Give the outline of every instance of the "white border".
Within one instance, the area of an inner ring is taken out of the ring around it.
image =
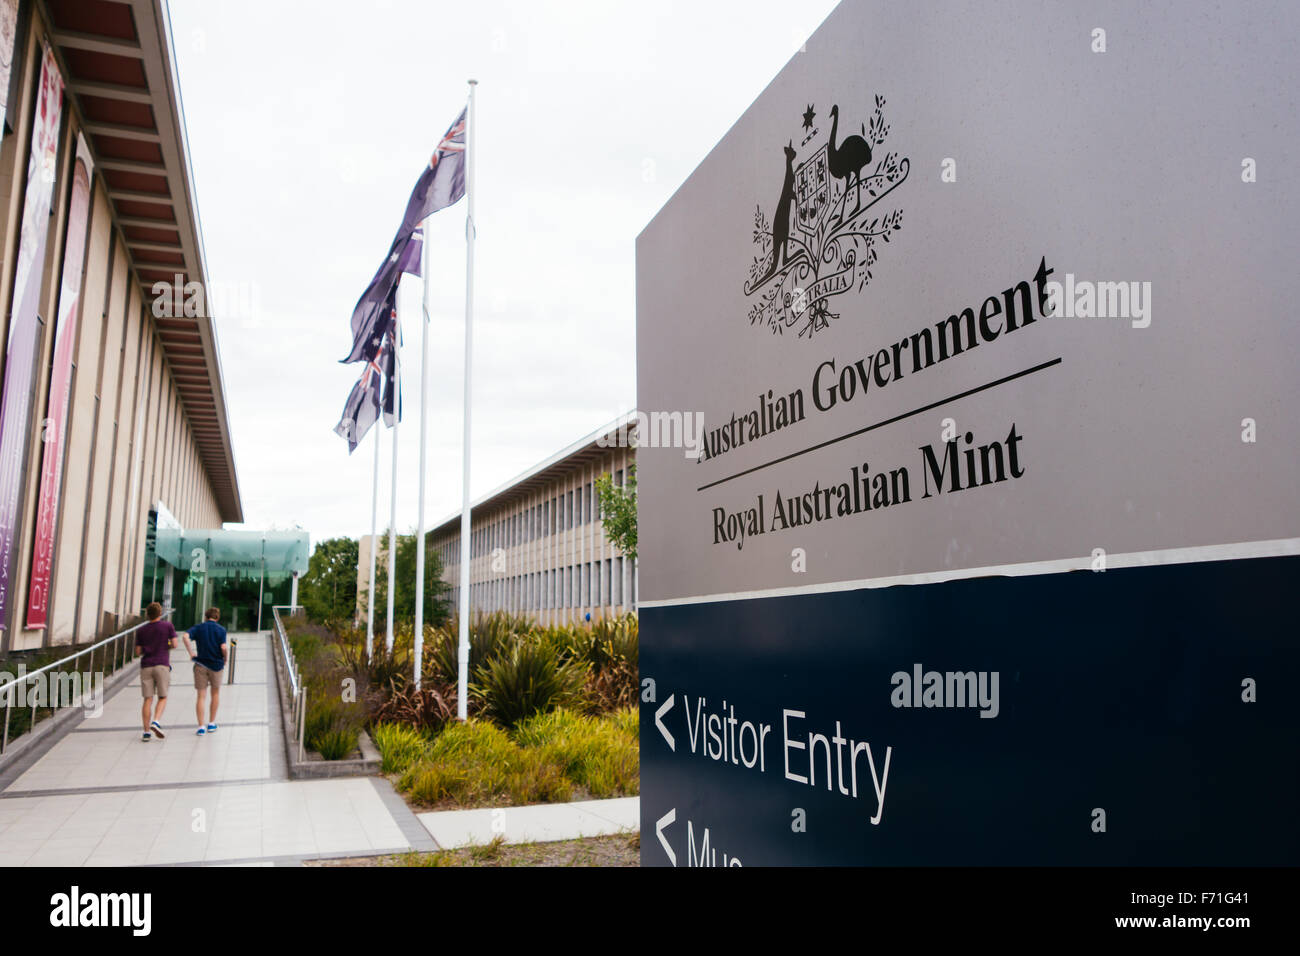
[[[1091,569],[1093,558],[1089,555],[1049,561],[962,569],[731,593],[723,593],[671,599],[637,601],[638,608],[651,608],[839,592],[862,589],[926,584],[988,576],[1023,576]],[[1263,541],[1115,554],[1106,554],[1106,570],[1131,567],[1198,563],[1210,561],[1300,555],[1300,537]]]

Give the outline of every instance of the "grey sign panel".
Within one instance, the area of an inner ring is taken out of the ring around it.
[[[1292,4],[898,5],[844,3],[795,56],[643,232],[637,243],[639,408],[703,418],[701,458],[678,446],[641,449],[641,599],[650,602],[1051,562],[1088,566],[1097,550],[1123,556],[1273,541],[1248,553],[1291,553],[1300,531],[1299,325],[1288,316],[1300,290],[1297,194],[1287,168],[1297,153],[1297,9]],[[673,445],[666,427],[648,437]]]

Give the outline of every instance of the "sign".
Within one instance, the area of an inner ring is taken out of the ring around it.
[[[57,158],[62,105],[63,81],[50,46],[44,47],[36,112],[34,116],[10,322],[0,412],[0,627],[8,626],[21,498],[31,427],[32,394],[40,342],[39,300]]]
[[[47,413],[42,438],[42,465],[35,540],[33,551],[26,624],[29,628],[44,627],[47,621],[55,530],[57,525],[69,400],[88,224],[90,192],[93,162],[83,136],[79,134],[73,170],[73,182],[59,300],[55,346]]]
[[[842,3],[640,234],[637,245],[638,408],[665,423],[703,416],[704,438],[695,449],[654,435],[639,445],[643,863],[654,865],[853,864],[1256,865],[1300,862],[1300,771],[1291,759],[1300,715],[1289,703],[1300,665],[1288,595],[1300,570],[1299,329],[1287,309],[1300,295],[1294,182],[1259,171],[1300,147],[1288,94],[1297,71],[1283,36],[1300,29],[1300,12],[1286,11],[1281,30],[1254,30],[1260,11],[1166,4],[1088,9],[908,7]]]

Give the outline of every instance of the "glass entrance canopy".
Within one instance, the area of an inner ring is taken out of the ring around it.
[[[164,513],[151,512],[141,606],[155,600],[176,610],[171,620],[177,629],[188,628],[201,621],[206,608],[214,606],[221,610],[221,624],[231,631],[269,628],[271,606],[291,604],[294,576],[301,577],[307,572],[310,552],[309,534],[302,531],[183,530]]]

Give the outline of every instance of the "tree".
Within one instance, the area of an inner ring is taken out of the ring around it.
[[[358,542],[348,538],[332,538],[318,544],[309,561],[309,568],[299,587],[299,600],[310,618],[319,622],[333,622],[349,620],[353,617],[357,595],[357,572],[359,549]]]
[[[637,506],[635,465],[630,465],[627,470],[626,482],[622,488],[616,486],[608,472],[597,479],[596,486],[599,496],[602,521],[605,535],[628,559],[635,560],[637,556]]]
[[[397,535],[396,566],[396,584],[394,592],[394,620],[413,623],[415,607],[416,534]],[[435,627],[447,622],[449,614],[446,596],[449,586],[442,580],[443,568],[439,557],[432,545],[431,536],[426,535],[425,568],[424,623]],[[375,591],[375,610],[377,627],[381,617],[386,614],[387,604],[388,568],[387,555],[388,533],[380,536]],[[360,605],[363,615],[366,609],[364,588]]]

